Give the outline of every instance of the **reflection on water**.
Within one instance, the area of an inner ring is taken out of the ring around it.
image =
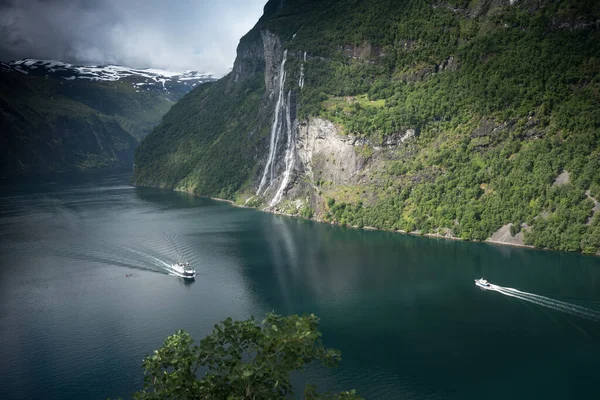
[[[501,246],[415,237],[386,232],[374,232],[342,228],[277,216],[259,219],[260,226],[248,227],[240,234],[233,232],[243,252],[243,259],[253,259],[256,252],[263,253],[259,262],[277,279],[280,292],[271,294],[280,296],[278,300],[285,302],[285,293],[294,304],[301,299],[293,298],[295,293],[302,292],[303,298],[327,302],[340,298],[353,298],[358,293],[374,296],[390,291],[410,302],[421,294],[427,296],[434,294],[452,296],[453,287],[471,287],[474,278],[483,276],[492,282],[509,284],[515,281],[515,271],[519,271],[517,281],[524,287],[546,287],[564,298],[575,297],[584,302],[596,296],[600,288],[598,284],[599,272],[594,266],[600,266],[598,259],[575,254],[551,252]],[[563,284],[574,277],[584,285],[574,287]],[[255,269],[249,268],[246,272],[253,273]]]
[[[355,388],[367,398],[460,399],[501,398],[587,398],[596,393],[596,372],[600,366],[600,323],[543,306],[551,299],[561,306],[572,304],[578,310],[600,310],[600,258],[568,254],[349,229],[267,214],[181,193],[127,186],[129,176],[115,175],[109,177],[5,187],[0,207],[0,384],[8,398],[80,399],[126,396],[142,384],[141,358],[159,346],[166,336],[183,327],[198,339],[224,318],[262,317],[266,312],[318,314],[326,345],[342,349],[343,361],[339,370],[326,371],[315,366],[297,380],[317,383],[322,389],[337,390]],[[181,256],[197,269],[196,281],[190,282],[168,275],[168,267]],[[481,276],[500,286],[519,289],[510,296],[478,289],[472,280]]]
[[[193,285],[194,285],[195,281],[180,279],[179,280],[180,282],[184,287],[189,288]]]

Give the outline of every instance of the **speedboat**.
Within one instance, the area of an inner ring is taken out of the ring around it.
[[[172,269],[177,275],[181,277],[185,280],[189,280],[190,281],[195,280],[196,273],[195,269],[192,269],[189,262],[178,262],[173,264],[172,265]]]
[[[480,287],[485,289],[489,289],[491,287],[489,282],[486,280],[482,278],[481,279],[477,279],[475,280],[475,284]]]

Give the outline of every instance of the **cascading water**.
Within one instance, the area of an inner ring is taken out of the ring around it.
[[[303,88],[304,84],[304,62],[306,62],[307,53],[305,51],[304,53],[303,62],[301,65],[299,82],[298,84],[301,90]]]
[[[272,185],[275,180],[275,171],[277,163],[277,150],[280,139],[285,128],[287,138],[286,149],[284,158],[285,168],[278,188],[269,204],[270,207],[277,205],[282,199],[284,191],[290,183],[292,173],[294,169],[296,156],[296,138],[294,134],[291,113],[291,100],[292,90],[288,91],[287,96],[284,93],[285,82],[286,78],[285,65],[287,57],[287,50],[285,50],[280,68],[280,73],[278,99],[275,107],[274,118],[271,131],[269,154],[264,169],[263,174],[256,195],[266,192]],[[304,85],[304,63],[302,63],[300,73],[299,86],[301,89]],[[304,61],[306,61],[306,52],[304,52]]]
[[[286,123],[287,131],[287,143],[285,157],[285,171],[280,185],[274,197],[270,203],[271,208],[272,207],[280,202],[284,191],[288,184],[290,179],[291,173],[293,171],[296,153],[296,143],[292,128],[290,104],[291,104],[291,91],[289,91],[285,108]]]
[[[285,65],[287,57],[287,50],[285,50],[280,68],[279,91],[278,98],[275,109],[275,115],[271,130],[270,144],[269,153],[262,177],[256,194],[259,195],[267,181],[267,175],[270,171],[270,184],[273,180],[274,158],[276,153],[278,141],[281,134],[282,126],[283,125],[280,119],[280,115],[285,105],[284,93],[285,77],[286,79],[285,69]]]

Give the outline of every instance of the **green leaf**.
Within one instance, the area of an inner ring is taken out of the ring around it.
[[[266,324],[260,325],[252,318],[244,321],[235,321],[228,319],[215,326],[214,330],[197,345],[185,331],[179,331],[166,339],[162,347],[143,360],[145,370],[144,389],[133,396],[137,399],[199,398],[214,398],[243,399],[247,398],[248,380],[252,379],[252,397],[259,399],[282,399],[293,392],[289,375],[294,371],[301,371],[315,361],[320,361],[325,367],[334,366],[339,360],[338,351],[324,348],[319,338],[318,324],[315,316],[296,316],[284,317],[270,313],[265,318]],[[207,367],[207,371],[200,379],[196,379],[192,374],[195,365]],[[305,398],[319,398],[315,389],[314,396]],[[271,336],[269,332],[279,332]]]
[[[244,370],[242,376],[245,378],[247,378],[253,375],[253,371],[251,370]]]

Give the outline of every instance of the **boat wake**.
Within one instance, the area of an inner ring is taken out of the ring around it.
[[[173,276],[183,278],[188,278],[185,275],[171,269],[172,270],[167,273],[171,276]]]
[[[161,269],[170,276],[174,276],[178,277],[185,278],[184,274],[179,272],[174,269],[171,263],[162,260],[158,258],[147,253],[141,252],[130,248],[126,249],[141,256],[151,261],[151,264]]]
[[[190,260],[193,264],[196,255],[189,243],[184,240],[175,233],[159,230],[158,234],[143,236],[132,236],[128,246],[109,239],[99,243],[95,241],[93,247],[86,243],[66,248],[55,247],[48,250],[62,257],[79,260],[154,272],[182,278],[191,278],[185,275],[185,270],[179,271],[176,263],[171,260],[180,259]]]
[[[557,300],[543,296],[521,291],[517,289],[490,284],[490,285],[486,290],[494,291],[510,297],[512,297],[538,305],[575,316],[595,321],[600,322],[600,311],[598,311],[570,303]]]

